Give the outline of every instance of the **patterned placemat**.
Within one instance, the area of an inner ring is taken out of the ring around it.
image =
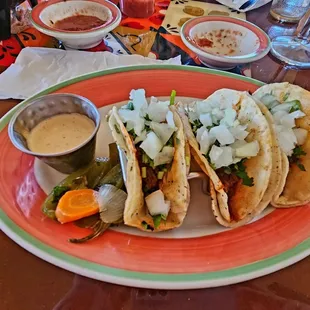
[[[180,55],[182,59],[183,64],[198,66],[203,66],[198,59],[183,43],[179,34],[180,28],[185,21],[196,16],[217,15],[236,17],[244,19],[246,18],[245,14],[236,11],[219,4],[212,4],[198,1],[184,0],[156,0],[154,15],[148,18],[142,19],[131,18],[123,15],[121,25],[105,36],[104,40],[96,47],[89,49],[89,51],[108,51],[117,54],[139,54],[148,57],[159,59],[168,59]],[[64,48],[60,42],[54,38],[45,35],[32,28],[28,28],[20,33],[12,36],[9,40],[0,41],[0,71],[5,70],[8,66],[14,62],[22,48],[29,46],[38,47]],[[249,66],[239,66],[230,71],[240,74],[250,76],[250,70]]]

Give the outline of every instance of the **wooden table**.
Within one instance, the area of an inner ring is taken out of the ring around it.
[[[104,283],[78,276],[49,264],[27,252],[1,233],[0,238],[0,310],[36,310],[43,309],[66,310],[138,310],[167,309],[224,310],[305,310],[310,309],[310,257],[288,268],[265,277],[239,284],[221,288],[190,291],[164,291],[130,288]],[[269,55],[252,65],[252,76],[267,83],[286,81],[297,84],[310,90],[310,70],[297,70],[279,63]],[[265,30],[272,37],[284,33],[293,33],[293,27],[281,25],[272,20],[268,15],[269,4],[248,14],[248,19]],[[2,115],[16,104],[17,100],[5,100],[0,103],[0,115]]]

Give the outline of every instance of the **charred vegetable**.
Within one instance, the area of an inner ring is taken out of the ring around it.
[[[81,189],[86,188],[95,188],[100,181],[104,176],[112,167],[110,160],[107,158],[98,158],[88,166],[77,171],[71,174],[58,184],[48,196],[45,201],[42,207],[42,212],[48,217],[52,219],[56,219],[55,215],[55,211],[58,203],[61,197],[67,192],[71,190]]]

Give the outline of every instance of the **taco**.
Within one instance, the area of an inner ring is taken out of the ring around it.
[[[116,142],[124,151],[127,157],[126,182],[128,197],[126,201],[124,215],[124,223],[142,230],[153,231],[162,231],[172,229],[181,225],[187,212],[190,198],[189,186],[187,176],[190,164],[190,156],[181,120],[174,107],[169,101],[159,101],[153,96],[148,105],[144,89],[131,90],[129,103],[119,109],[114,106],[109,115],[109,126]]]
[[[285,82],[266,85],[258,89],[252,96],[259,102],[258,104],[269,110],[269,115],[273,118],[271,122],[275,129],[278,143],[282,153],[282,178],[280,183],[272,200],[272,205],[282,208],[300,206],[310,202],[310,180],[309,176],[310,168],[310,141],[308,133],[310,129],[310,93],[301,87]]]
[[[263,114],[255,102],[247,93],[228,89],[220,89],[203,101],[194,102],[188,105],[178,104],[178,112],[182,120],[188,141],[191,148],[191,153],[202,169],[210,177],[210,192],[212,200],[212,210],[218,222],[227,227],[237,227],[250,221],[267,207],[279,182],[279,167],[276,163],[281,162],[279,149],[275,146],[276,155],[272,157],[273,142],[270,126]]]

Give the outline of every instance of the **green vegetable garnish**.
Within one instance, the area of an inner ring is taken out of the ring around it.
[[[160,213],[159,215],[153,216],[154,227],[157,228],[158,228],[160,224],[162,219],[162,215]]]
[[[68,191],[70,190],[70,187],[68,186],[56,186],[55,188],[54,186],[53,193],[53,201],[54,203],[59,201],[62,196]]]
[[[144,164],[148,163],[148,156],[144,153],[143,152],[142,159],[142,163],[146,163]]]
[[[238,163],[233,165],[234,167],[234,169],[232,171],[235,175],[241,179],[242,179],[242,183],[243,185],[251,187],[254,186],[254,181],[253,177],[250,178],[247,173],[246,170],[246,168],[244,164],[244,160],[242,160]]]
[[[244,165],[244,161],[247,159],[244,159],[239,162],[240,163],[230,165],[230,166],[224,168],[224,173],[229,174],[233,174],[237,176],[238,178],[242,179],[242,184],[246,186],[252,187],[254,184],[253,179],[254,181],[253,177],[250,178],[247,173],[246,170],[246,166]]]
[[[293,100],[295,101],[286,102],[292,105],[291,109],[290,109],[289,113],[291,113],[298,110],[302,110],[301,102],[298,100]]]
[[[147,223],[143,221],[141,224],[143,228],[147,230],[148,228],[148,224]]]
[[[170,98],[170,105],[174,105],[175,102],[176,92],[175,90],[172,90]]]
[[[186,156],[186,166],[190,166],[190,157],[188,156]]]
[[[148,114],[145,115],[145,120],[147,121],[151,121],[151,120]]]
[[[157,177],[159,180],[163,179],[164,173],[164,171],[159,171]]]
[[[142,167],[142,178],[146,178],[147,174],[146,171],[146,167]]]
[[[295,163],[301,171],[306,171],[306,170],[303,164],[300,162],[301,156],[305,156],[307,154],[302,148],[302,146],[296,146],[293,151],[293,153],[290,157],[289,155],[289,161],[292,165],[293,164]]]
[[[194,120],[192,125],[192,129],[195,134],[196,134],[197,130],[201,127],[203,126],[201,122],[199,121],[201,120],[196,119],[198,120]]]
[[[134,107],[133,102],[129,101],[131,102],[128,102],[127,107],[128,110],[134,110]]]
[[[152,230],[153,231],[154,230],[152,226],[148,225],[144,220],[141,224],[146,230]]]
[[[305,167],[304,166],[304,165],[299,162],[296,163],[296,164],[301,171],[306,171]]]
[[[129,131],[128,132],[131,136],[134,140],[137,136],[134,130],[135,129],[132,129]]]

